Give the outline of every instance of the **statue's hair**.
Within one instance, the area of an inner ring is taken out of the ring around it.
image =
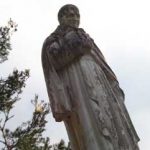
[[[67,4],[62,7],[60,9],[58,13],[58,17],[59,23],[63,15],[67,14],[69,9],[71,8],[75,10],[77,12],[79,12],[79,9],[77,8],[78,7],[72,4]]]

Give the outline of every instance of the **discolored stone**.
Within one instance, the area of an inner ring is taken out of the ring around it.
[[[75,6],[70,4],[62,7],[58,13],[58,17],[60,24],[54,32],[45,40],[42,51],[42,63],[50,102],[53,115],[57,122],[64,121],[73,150],[139,150],[137,144],[139,140],[138,136],[132,124],[124,103],[124,94],[114,73],[106,62],[104,56],[91,38],[83,29],[79,28],[80,16],[78,8]]]

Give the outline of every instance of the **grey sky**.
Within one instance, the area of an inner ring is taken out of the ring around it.
[[[1,0],[0,9],[0,25],[5,25],[10,17],[18,23],[18,31],[13,35],[12,42],[13,50],[10,54],[8,61],[0,65],[1,72],[0,76],[6,76],[15,68],[21,69],[29,68],[31,71],[31,76],[27,82],[27,86],[23,94],[23,99],[16,105],[20,106],[15,108],[14,113],[20,114],[14,118],[11,125],[13,129],[17,124],[27,120],[31,117],[32,107],[29,101],[34,97],[34,93],[38,93],[39,97],[48,101],[41,64],[41,48],[44,40],[48,35],[54,31],[58,24],[57,19],[57,13],[60,7],[68,3],[76,4],[79,7],[81,16],[81,23],[80,27],[84,28],[85,30],[94,40],[103,53],[108,63],[114,71],[117,76],[121,86],[125,93],[126,97],[125,103],[129,112],[134,125],[141,139],[140,146],[141,150],[149,150],[150,128],[150,103],[149,99],[150,95],[149,88],[150,90],[150,82],[149,78],[150,74],[150,24],[149,16],[150,12],[148,0],[104,0],[106,1],[98,0],[89,1],[85,0],[11,0]],[[62,123],[56,123],[50,114],[47,130],[47,134],[51,137],[53,143],[62,138],[67,139],[67,135]]]

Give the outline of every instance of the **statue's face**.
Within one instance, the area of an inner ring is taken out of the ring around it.
[[[61,25],[65,25],[77,28],[79,27],[80,19],[79,11],[73,7],[68,7],[63,13],[60,19],[61,20],[59,20]]]

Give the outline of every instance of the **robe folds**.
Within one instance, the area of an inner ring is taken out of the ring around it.
[[[128,113],[124,104],[124,94],[121,88],[114,73],[105,61],[104,57],[94,42],[84,30],[80,28],[74,29],[76,28],[58,26],[58,28],[45,40],[42,51],[42,62],[48,94],[53,115],[56,121],[64,121],[71,144],[73,150],[139,150],[137,144],[139,140],[138,136],[134,128]]]

